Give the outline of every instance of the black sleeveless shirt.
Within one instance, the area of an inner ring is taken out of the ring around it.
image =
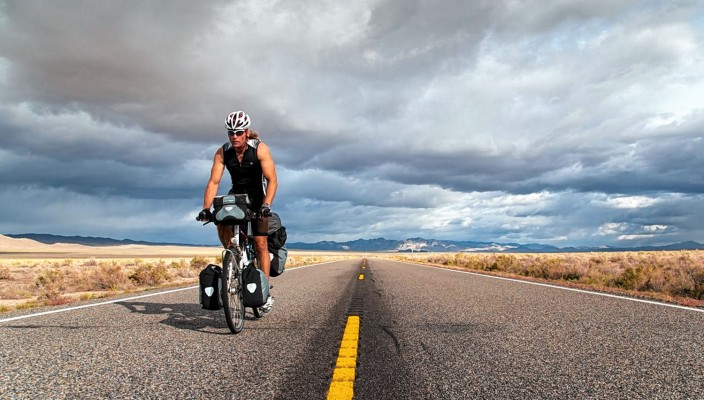
[[[258,141],[248,141],[247,149],[245,151],[241,163],[237,158],[235,148],[228,142],[223,145],[224,163],[231,177],[232,183],[232,187],[228,194],[248,194],[251,202],[251,209],[258,210],[261,206],[263,202],[265,191],[265,182],[260,162],[257,156]]]

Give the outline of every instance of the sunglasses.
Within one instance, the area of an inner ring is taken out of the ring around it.
[[[238,137],[243,135],[244,133],[245,135],[245,131],[241,130],[228,130],[228,136],[230,136],[234,135]]]

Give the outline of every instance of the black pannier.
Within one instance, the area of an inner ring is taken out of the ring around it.
[[[221,290],[220,292],[222,270],[218,265],[210,264],[199,273],[199,302],[203,309],[212,310],[218,310],[222,307],[221,296]]]
[[[282,247],[285,245],[287,238],[286,228],[282,224],[280,217],[277,213],[273,213],[269,218],[268,233],[268,247],[277,249]]]
[[[285,245],[287,238],[286,228],[282,225],[281,220],[278,214],[274,213],[269,217],[268,239],[267,239],[271,262],[270,267],[270,276],[275,277],[281,275],[285,269],[285,264],[287,257],[287,249]]]
[[[242,277],[243,281],[243,302],[246,307],[259,307],[265,304],[269,295],[269,284],[265,274],[259,269],[255,268],[253,264],[249,264],[244,268]]]
[[[284,273],[285,268],[285,264],[287,259],[287,247],[283,246],[278,249],[269,248],[270,258],[270,277],[276,277]]]

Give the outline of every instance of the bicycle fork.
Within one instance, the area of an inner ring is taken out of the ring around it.
[[[234,282],[239,277],[241,270],[236,262],[237,258],[236,253],[238,249],[230,247],[232,248],[225,249],[222,254],[223,266],[225,263],[229,263],[231,267],[229,268],[223,268],[223,270],[226,270],[228,276],[226,277],[227,287],[227,292],[231,294],[236,293],[238,285]]]

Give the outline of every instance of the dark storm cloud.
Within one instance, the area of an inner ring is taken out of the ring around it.
[[[381,148],[373,146],[342,147],[318,156],[308,162],[333,171],[368,171],[368,175],[408,184],[435,185],[461,192],[474,191],[503,191],[515,193],[529,193],[548,188],[554,190],[604,191],[610,193],[635,193],[653,191],[693,193],[704,193],[704,179],[696,172],[704,169],[704,147],[702,143],[702,126],[698,125],[676,134],[640,139],[627,144],[612,140],[588,142],[579,148],[544,146],[522,150],[514,149],[496,154],[488,154],[473,148],[439,151],[431,146],[421,151],[405,149],[402,143],[395,147]]]
[[[212,117],[216,116],[214,98],[202,94],[214,88],[202,86],[204,72],[193,57],[221,2],[198,3],[187,1],[162,2],[64,1],[54,5],[33,1],[9,1],[3,3],[3,11],[8,16],[0,28],[4,39],[0,47],[3,56],[11,61],[7,78],[13,82],[3,95],[17,102],[32,101],[56,112],[67,110],[83,110],[98,118],[121,124],[138,125],[156,132],[175,134],[192,134],[204,121],[200,117],[204,109],[212,108]]]
[[[25,155],[19,156],[1,151],[0,167],[4,173],[0,177],[0,184],[24,187],[47,188],[58,188],[82,194],[122,196],[138,199],[148,198],[169,200],[186,198],[193,199],[193,193],[203,189],[209,167],[208,163],[189,162],[179,167],[161,169],[147,168],[122,164],[112,160],[104,160],[97,162],[91,159],[71,161],[51,159],[39,156]]]
[[[293,239],[424,236],[564,243],[632,242],[704,237],[690,222],[704,216],[701,208],[691,206],[702,196],[704,79],[702,75],[703,9],[698,1],[549,1],[540,3],[511,1],[364,1],[347,4],[314,1],[264,2],[65,1],[0,1],[0,159],[2,192],[20,192],[18,196],[3,196],[8,210],[43,189],[50,190],[73,215],[77,204],[96,214],[100,202],[109,201],[113,215],[129,215],[120,233],[158,236],[170,230],[163,227],[146,228],[140,221],[165,198],[173,199],[177,225],[188,231],[192,218],[185,215],[198,211],[214,150],[226,140],[222,120],[233,109],[246,109],[279,165],[280,192],[275,205],[289,217]],[[308,217],[322,209],[333,221],[323,225]],[[53,222],[71,232],[71,219]],[[30,230],[48,230],[39,218]],[[95,215],[84,214],[96,233]],[[0,231],[22,229],[5,222]],[[227,190],[226,175],[220,190]]]
[[[0,107],[0,129],[4,133],[0,138],[0,145],[4,149],[16,152],[42,156],[60,161],[91,160],[96,162],[112,160],[129,165],[144,167],[161,167],[178,165],[185,159],[193,157],[194,151],[184,142],[169,138],[165,135],[152,133],[135,126],[115,125],[102,121],[95,120],[90,114],[81,111],[57,113],[41,107],[31,107],[21,106],[10,108]]]

